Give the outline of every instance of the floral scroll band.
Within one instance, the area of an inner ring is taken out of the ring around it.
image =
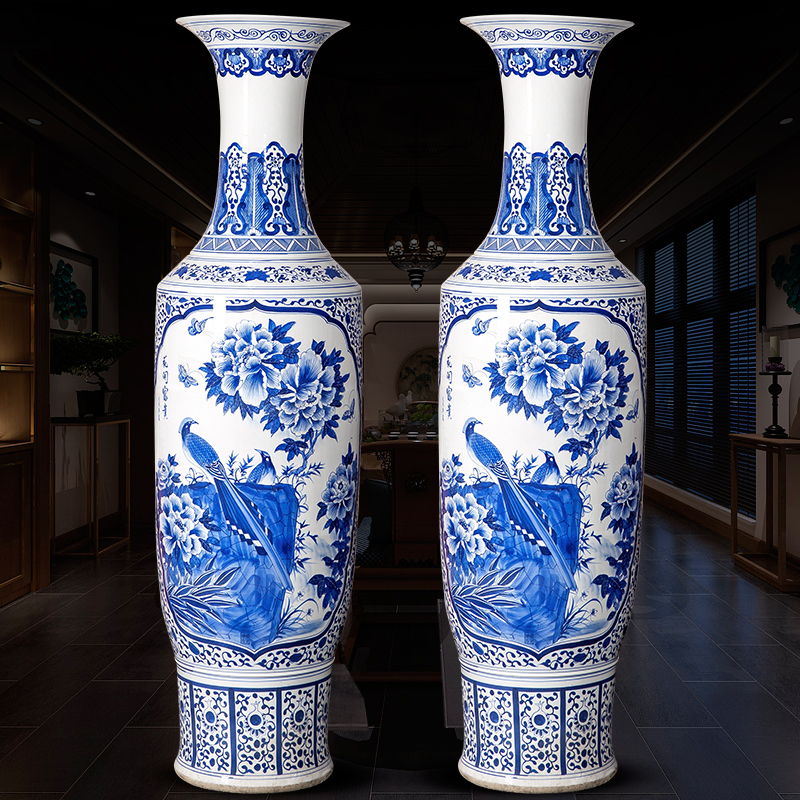
[[[249,74],[255,76],[271,75],[280,78],[288,76],[308,78],[315,50],[307,49],[246,47],[233,47],[231,48],[212,48],[210,51],[215,63],[216,71],[219,76],[229,75],[237,78]]]
[[[569,48],[521,47],[518,48],[493,48],[502,75],[506,77],[513,75],[521,77],[531,74],[542,76],[550,74],[565,78],[572,74],[578,77],[592,77],[600,50]]]

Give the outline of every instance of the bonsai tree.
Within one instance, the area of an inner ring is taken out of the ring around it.
[[[98,386],[100,391],[108,391],[108,387],[102,373],[104,373],[136,343],[135,339],[117,334],[104,335],[84,332],[65,334],[55,332],[51,334],[50,373],[58,375],[64,373],[83,376],[87,383]]]

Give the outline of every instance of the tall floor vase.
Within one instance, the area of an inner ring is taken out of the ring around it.
[[[156,451],[158,565],[163,612],[176,657],[180,706],[180,743],[175,768],[180,777],[197,786],[230,791],[267,793],[305,788],[323,781],[333,769],[326,741],[331,668],[351,589],[359,462],[361,355],[361,294],[358,286],[331,257],[314,232],[304,192],[302,130],[304,99],[312,58],[328,37],[348,24],[332,20],[229,15],[178,20],[208,47],[216,69],[221,107],[221,138],[216,202],[208,228],[196,247],[158,286],[155,347]],[[187,118],[186,134],[203,119],[197,111]]]
[[[614,20],[527,16],[487,16],[462,20],[492,47],[500,69],[506,117],[501,195],[494,224],[479,249],[443,285],[441,298],[440,367],[441,542],[446,604],[461,663],[464,717],[464,748],[459,764],[462,775],[478,785],[515,792],[544,793],[587,788],[606,782],[617,770],[610,736],[615,667],[629,616],[635,581],[641,508],[645,354],[645,297],[641,283],[616,259],[600,235],[591,209],[587,183],[586,138],[589,90],[600,48],[630,24]]]

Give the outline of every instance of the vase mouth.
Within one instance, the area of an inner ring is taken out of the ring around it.
[[[195,34],[210,48],[253,47],[303,47],[307,49],[316,50],[332,35],[349,26],[349,22],[341,20],[315,17],[297,17],[285,15],[220,14],[178,17],[175,22]]]
[[[188,24],[207,22],[231,23],[240,22],[263,22],[293,24],[310,24],[330,26],[340,29],[350,26],[348,21],[328,18],[281,15],[239,14],[212,14],[208,15],[193,15],[176,18],[176,23],[184,26]]]
[[[535,14],[491,14],[465,17],[460,19],[461,23],[468,26],[484,23],[499,22],[507,23],[518,22],[529,24],[533,22],[552,23],[560,23],[568,25],[589,25],[609,27],[622,31],[634,25],[632,21],[613,18],[608,18],[580,16]]]

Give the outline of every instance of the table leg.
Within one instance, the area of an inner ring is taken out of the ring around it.
[[[786,579],[786,453],[784,448],[778,448],[778,507],[777,511],[778,519],[778,567],[777,565],[779,587],[784,588]]]
[[[731,476],[730,480],[731,484],[731,552],[734,556],[738,551],[738,471],[737,456],[738,456],[736,444],[732,441],[731,444]]]
[[[773,542],[774,510],[773,506],[774,494],[774,452],[769,445],[766,449],[766,491],[765,514],[765,534],[766,538],[767,552],[772,552]]]

